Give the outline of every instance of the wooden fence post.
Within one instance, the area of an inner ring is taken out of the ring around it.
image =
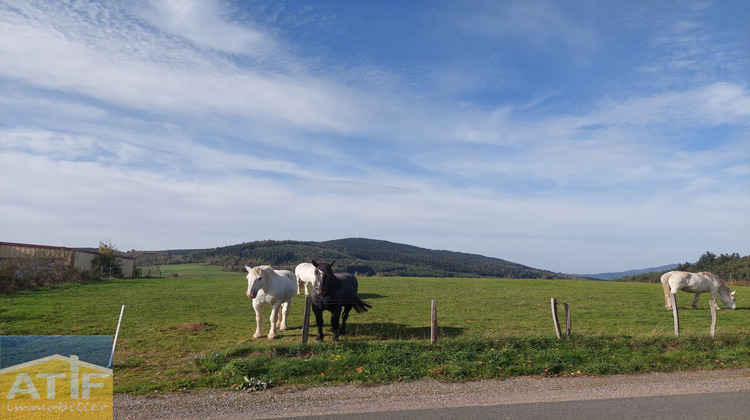
[[[674,322],[674,328],[675,336],[679,338],[679,322],[678,309],[676,299],[676,297],[674,293],[670,293],[670,297],[672,306]]]
[[[571,317],[570,308],[567,302],[564,302],[564,306],[566,315],[566,338],[570,340],[572,328],[572,322]]]
[[[434,344],[436,343],[438,337],[437,328],[437,317],[436,300],[432,300],[431,303],[431,343]]]
[[[711,304],[710,304],[712,319],[712,321],[710,331],[711,337],[714,338],[715,336],[716,319],[717,319],[716,313],[716,309],[715,305]]]
[[[311,296],[305,296],[305,306],[303,318],[302,335],[302,344],[307,344],[309,332],[309,326],[311,306]]]
[[[554,325],[557,338],[561,340],[562,339],[562,335],[561,330],[559,323],[557,311],[557,302],[556,298],[551,298],[551,305],[553,320]]]

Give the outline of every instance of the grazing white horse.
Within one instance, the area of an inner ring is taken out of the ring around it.
[[[245,266],[248,273],[247,277],[248,283],[247,296],[252,299],[256,317],[256,331],[252,337],[259,338],[263,336],[263,307],[267,305],[271,306],[270,325],[268,339],[277,339],[277,328],[282,331],[288,329],[287,320],[290,305],[295,292],[295,275],[289,270],[275,270],[267,265],[252,268]]]
[[[315,270],[316,270],[314,264],[304,262],[296,266],[295,270],[295,274],[297,283],[297,293],[301,294],[303,288],[305,296],[309,295],[308,288],[308,283],[314,290],[315,279],[316,281]]]
[[[730,290],[726,283],[717,276],[708,272],[693,273],[680,271],[670,271],[661,276],[661,282],[663,286],[665,300],[665,307],[670,310],[672,309],[670,294],[682,290],[686,292],[695,294],[692,304],[693,309],[697,309],[697,303],[701,293],[711,293],[711,298],[710,305],[716,309],[720,309],[716,302],[716,295],[719,294],[725,307],[731,309],[736,309],[736,304],[735,291]]]

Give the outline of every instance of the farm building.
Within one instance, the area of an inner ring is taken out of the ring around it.
[[[65,261],[67,264],[81,270],[91,270],[93,260],[98,253],[93,250],[78,249],[72,248],[16,243],[0,242],[0,260],[14,258],[35,258],[58,259]],[[117,256],[117,261],[121,264],[123,276],[127,278],[135,277],[135,259],[130,257],[121,256]]]

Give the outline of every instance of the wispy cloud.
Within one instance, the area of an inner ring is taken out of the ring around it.
[[[266,55],[274,49],[274,40],[263,32],[245,24],[233,23],[231,17],[234,9],[228,5],[202,0],[168,0],[164,1],[142,4],[136,11],[137,15],[145,21],[169,34],[191,41],[199,47],[228,53],[259,57]]]
[[[575,4],[562,7],[559,3],[550,1],[508,2],[479,1],[468,5],[465,4],[455,8],[450,18],[455,26],[469,33],[519,43],[523,45],[545,50],[563,47],[568,53],[597,47],[596,33],[586,23],[586,8]]]
[[[290,124],[306,130],[328,130],[344,132],[352,131],[360,117],[357,108],[347,100],[347,93],[334,86],[327,86],[322,81],[301,76],[293,78],[283,74],[269,74],[240,68],[220,54],[195,49],[185,43],[151,31],[128,20],[112,19],[106,22],[107,32],[98,31],[99,26],[80,17],[84,13],[91,15],[106,11],[107,5],[91,5],[100,10],[70,11],[63,5],[54,10],[40,10],[49,14],[40,14],[30,9],[24,14],[6,13],[0,35],[5,41],[0,44],[4,64],[0,65],[4,75],[26,81],[31,85],[83,95],[111,104],[149,112],[198,114],[205,113],[222,113],[282,125]],[[204,27],[219,17],[210,15],[193,24]],[[212,39],[189,33],[190,39]],[[183,11],[178,7],[173,12],[181,19]],[[190,16],[201,12],[193,10]]]

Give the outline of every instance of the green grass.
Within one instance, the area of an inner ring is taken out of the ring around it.
[[[579,337],[563,341],[548,337],[520,337],[484,338],[448,338],[433,345],[423,340],[403,340],[304,345],[280,345],[262,350],[250,347],[215,353],[196,359],[197,368],[212,379],[213,385],[250,389],[249,381],[264,385],[278,383],[304,385],[347,382],[376,383],[432,378],[442,380],[459,381],[531,375],[566,376],[620,374],[691,369],[709,369],[747,366],[750,353],[750,343],[733,339],[655,337],[651,338],[597,337]]]
[[[737,287],[739,310],[719,310],[716,340],[708,336],[711,319],[707,296],[701,298],[698,310],[681,310],[681,338],[673,338],[672,313],[664,308],[660,284],[541,280],[415,278],[360,278],[360,296],[374,306],[369,312],[350,316],[348,332],[339,345],[330,344],[330,331],[326,328],[326,344],[315,344],[313,326],[310,345],[300,345],[304,296],[297,296],[292,306],[288,331],[281,332],[279,340],[252,339],[255,323],[251,302],[245,295],[247,284],[244,275],[198,265],[162,266],[164,272],[178,272],[178,277],[114,280],[64,285],[0,296],[0,335],[114,335],[121,304],[126,306],[115,358],[115,391],[138,393],[212,386],[259,387],[269,383],[309,384],[353,381],[374,382],[431,377],[450,380],[535,374],[551,375],[623,373],[655,370],[698,369],[750,365],[750,287]],[[549,307],[552,296],[558,299],[561,317],[563,300],[572,306],[573,340],[556,340]],[[429,345],[430,300],[437,300],[440,340],[435,346]],[[677,303],[689,307],[692,295],[680,293]]]

